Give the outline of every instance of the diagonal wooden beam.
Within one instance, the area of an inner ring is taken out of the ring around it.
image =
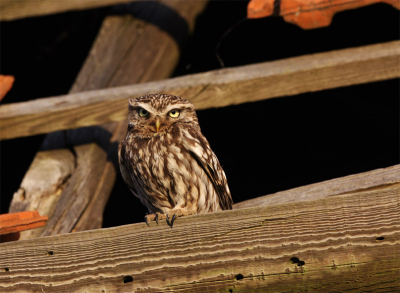
[[[143,223],[0,244],[0,292],[216,292],[297,292],[301,291],[320,292],[334,291],[339,292],[398,292],[400,277],[400,225],[399,216],[400,188],[398,184],[382,189],[335,196],[312,201],[266,206],[183,217],[176,220],[172,230],[165,222],[151,223],[149,228]]]
[[[14,213],[34,210],[51,219],[54,213],[57,204],[71,176],[75,171],[78,164],[76,155],[67,149],[54,150],[38,152],[25,175],[17,192],[14,193],[9,209],[9,213]],[[20,240],[39,237],[46,227],[20,232]],[[88,168],[87,159],[83,161],[80,155],[79,164],[84,164],[84,167]],[[77,194],[70,191],[67,197],[77,197]],[[103,164],[96,164],[95,168],[103,168]],[[90,152],[90,155],[97,154],[101,150],[97,152]],[[98,181],[98,178],[93,179]]]
[[[166,93],[178,95],[188,99],[193,102],[198,109],[202,109],[232,105],[291,95],[396,78],[400,77],[400,40],[386,43],[309,55],[253,65],[219,70],[198,74],[147,83],[79,93],[62,96],[34,100],[29,102],[10,104],[0,106],[0,139],[6,139],[86,126],[101,124],[107,122],[125,120],[127,115],[127,99],[150,93]]]
[[[97,187],[107,163],[107,153],[95,144],[94,143],[73,147],[76,154],[76,168],[68,182],[54,208],[54,211],[45,228],[41,235],[44,236],[68,233],[72,230],[93,197],[96,191]]]

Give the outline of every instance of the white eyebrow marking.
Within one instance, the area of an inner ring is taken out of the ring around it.
[[[172,110],[175,109],[190,109],[193,107],[189,104],[185,104],[181,103],[183,104],[178,104],[170,105],[163,110],[163,113],[167,113]]]
[[[149,112],[154,112],[154,108],[147,104],[148,103],[143,103],[137,102],[137,107],[138,107],[142,108],[148,111]]]

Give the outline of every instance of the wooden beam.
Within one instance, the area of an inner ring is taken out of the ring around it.
[[[90,201],[94,196],[99,182],[102,178],[102,174],[107,162],[107,153],[95,144],[93,143],[74,147],[76,155],[76,168],[57,202],[52,215],[47,223],[41,236],[47,236],[71,232],[85,210]],[[97,216],[103,216],[101,214]]]
[[[2,0],[0,3],[0,21],[8,21],[23,18],[41,16],[45,15],[65,12],[75,10],[82,10],[114,5],[136,1],[134,0],[87,0],[83,1],[79,0],[8,0]]]
[[[58,150],[53,150],[38,152],[23,179],[19,189],[14,194],[9,209],[10,214],[24,211],[31,211],[36,210],[43,216],[51,218],[58,201],[67,182],[76,168],[76,159],[73,153],[67,149],[62,149]],[[21,232],[20,237],[21,240],[35,238],[40,236],[45,228],[40,228]]]
[[[127,116],[127,99],[150,93],[168,93],[178,95],[188,99],[193,102],[198,109],[204,109],[214,107],[220,107],[303,93],[395,78],[400,77],[400,41],[393,42],[315,54],[259,64],[219,70],[209,72],[142,84],[86,92],[19,103],[0,106],[0,122],[1,128],[0,139],[7,139],[11,138],[99,124],[112,121],[124,121]]]
[[[394,292],[399,290],[400,272],[400,224],[399,217],[400,187],[398,183],[387,188],[325,198],[313,201],[219,212],[178,218],[171,230],[164,221],[157,224],[152,222],[148,228],[145,223],[54,236],[0,244],[0,292],[8,292],[176,292],[297,292],[301,291],[318,292],[363,292],[367,291]]]
[[[103,214],[108,200],[110,195],[113,188],[116,177],[116,172],[114,167],[112,163],[108,161],[105,165],[100,179],[97,184],[94,195],[72,230],[74,232],[89,230],[98,229],[102,228],[103,218]]]
[[[400,165],[395,165],[390,167],[357,174],[317,183],[296,188],[263,196],[237,203],[232,207],[235,209],[281,204],[295,202],[315,200],[335,195],[373,189],[385,188],[389,185],[400,183]]]

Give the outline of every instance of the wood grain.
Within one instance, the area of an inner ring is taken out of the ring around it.
[[[107,161],[107,154],[99,147],[95,143],[74,147],[76,155],[76,169],[69,180],[58,201],[52,216],[47,223],[41,236],[47,236],[65,233],[69,233],[76,224],[95,193],[97,185],[100,180]]]
[[[84,1],[78,0],[7,0],[2,0],[0,3],[0,21],[8,21],[22,18],[40,16],[75,10],[82,10],[125,3],[131,2],[136,0],[86,0]]]
[[[141,83],[148,81],[164,79],[171,76],[179,59],[180,48],[193,30],[196,18],[204,9],[208,1],[199,1],[165,0],[161,1],[138,2],[126,8],[125,14],[121,15],[108,16],[104,21],[91,50],[71,89],[71,93]]]
[[[317,183],[296,188],[263,196],[237,203],[232,207],[235,209],[272,205],[320,199],[330,196],[347,193],[373,189],[385,188],[389,185],[400,183],[400,165],[395,165],[390,167],[357,174]]]
[[[400,285],[400,185],[395,185],[387,188],[337,196],[312,201],[219,212],[179,218],[171,230],[164,221],[159,224],[151,223],[149,228],[143,223],[116,227],[0,244],[0,292],[257,292],[298,292],[302,291],[317,292],[398,292]]]
[[[225,106],[321,90],[400,77],[400,40],[386,43],[304,56],[264,63],[214,71],[143,84],[91,91],[63,96],[48,98],[27,102],[4,105],[0,106],[0,122],[1,128],[0,139],[6,139],[43,133],[64,129],[68,129],[100,124],[112,121],[122,121],[126,119],[128,107],[127,99],[150,93],[166,93],[178,95],[188,99],[194,103],[197,109],[202,109]]]
[[[43,216],[47,216],[51,218],[58,201],[66,185],[66,183],[75,169],[75,156],[67,149],[62,149],[58,150],[53,150],[38,152],[23,179],[17,192],[14,193],[9,209],[10,214],[24,211],[37,211]],[[40,236],[44,228],[20,232],[20,240],[35,238]]]
[[[103,213],[110,195],[113,188],[116,176],[116,172],[114,167],[112,163],[107,161],[102,172],[100,180],[97,183],[97,187],[94,195],[71,232],[83,231],[87,230],[98,229],[102,227],[103,217]]]

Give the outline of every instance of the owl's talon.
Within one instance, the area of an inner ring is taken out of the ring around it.
[[[167,223],[172,229],[173,225],[173,224],[176,218],[176,214],[173,215],[170,223],[169,219],[169,215],[167,213],[166,218]]]
[[[145,221],[148,226],[150,226],[147,218],[147,214],[144,218],[145,218]]]
[[[159,214],[157,213],[156,212],[155,220],[158,226],[158,218]]]
[[[174,222],[177,217],[176,218],[176,214],[174,214],[171,220],[171,229],[172,227]]]
[[[169,216],[167,213],[166,217],[166,221],[168,225],[172,228],[169,221]]]

